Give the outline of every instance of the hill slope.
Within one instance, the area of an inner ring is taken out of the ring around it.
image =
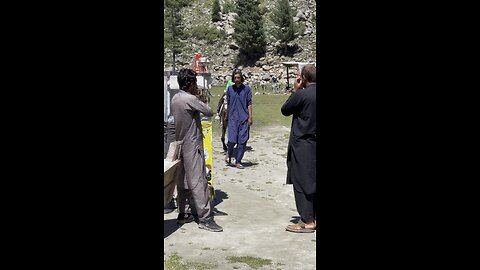
[[[191,2],[190,6],[182,9],[183,22],[185,31],[190,33],[201,32],[200,36],[215,32],[214,28],[218,30],[224,35],[218,38],[202,38],[191,35],[185,40],[181,40],[183,53],[176,56],[176,70],[184,67],[192,68],[195,53],[201,53],[209,58],[209,69],[214,79],[213,84],[224,84],[230,77],[239,50],[232,37],[233,31],[234,12],[225,13],[225,1],[220,1],[222,8],[222,22],[212,23],[211,16],[212,0],[203,1],[197,0]],[[277,1],[262,0],[261,5],[266,11],[264,18],[265,31],[267,35],[267,54],[258,60],[253,67],[241,67],[250,84],[271,83],[276,81],[285,82],[287,72],[280,62],[290,61],[315,62],[316,54],[316,3],[312,0],[306,0],[290,1],[294,16],[294,22],[298,23],[299,36],[290,43],[299,49],[291,56],[281,56],[276,52],[278,43],[271,34],[271,30],[275,27],[269,17]],[[164,49],[165,57],[164,69],[171,69],[172,57],[170,50]]]

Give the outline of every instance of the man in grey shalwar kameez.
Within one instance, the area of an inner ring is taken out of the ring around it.
[[[219,232],[223,230],[213,219],[212,207],[209,197],[209,189],[206,177],[206,171],[203,146],[203,137],[200,114],[201,112],[206,116],[213,116],[213,112],[198,96],[198,90],[196,82],[196,75],[192,69],[181,69],[178,74],[178,83],[181,89],[172,99],[171,109],[175,120],[175,132],[176,140],[181,142],[181,155],[184,171],[183,169],[184,177],[179,177],[177,182],[179,215],[176,221],[181,224],[193,221],[195,216],[198,216],[198,222],[199,228],[205,229],[211,231]]]

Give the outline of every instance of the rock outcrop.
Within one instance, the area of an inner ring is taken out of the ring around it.
[[[280,62],[289,61],[316,62],[316,4],[314,0],[289,1],[294,14],[293,20],[298,26],[299,33],[297,38],[288,44],[296,48],[296,52],[291,56],[280,56],[277,51],[279,44],[271,34],[274,25],[269,18],[271,12],[275,7],[276,1],[265,1],[266,12],[264,16],[264,24],[267,41],[266,55],[258,60],[253,66],[241,67],[249,84],[274,83],[279,81],[285,84],[286,76],[286,70]],[[197,40],[182,40],[183,53],[176,56],[176,65],[177,69],[184,67],[192,68],[195,53],[201,53],[209,58],[209,70],[212,74],[214,85],[223,84],[230,78],[231,74],[239,48],[232,36],[234,32],[233,25],[236,14],[232,12],[227,14],[222,13],[220,22],[211,23],[211,6],[210,1],[203,1],[195,0],[189,7],[182,10],[182,15],[184,19],[184,27],[187,31],[197,24],[203,26],[224,31],[226,37],[211,44]],[[166,48],[164,68],[168,71],[171,67],[171,51]]]

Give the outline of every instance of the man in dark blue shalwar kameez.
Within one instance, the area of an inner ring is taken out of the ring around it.
[[[232,79],[235,84],[228,87],[226,95],[227,99],[229,112],[228,115],[228,152],[226,158],[226,162],[230,164],[235,144],[237,145],[237,152],[235,158],[235,166],[240,169],[244,169],[241,163],[246,147],[247,142],[249,138],[249,128],[252,124],[252,95],[250,87],[247,85],[243,84],[244,79],[240,70],[235,69],[232,75]]]

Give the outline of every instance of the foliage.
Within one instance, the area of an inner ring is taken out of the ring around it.
[[[223,13],[226,14],[230,13],[231,12],[236,12],[236,8],[234,3],[233,0],[225,0],[223,6]]]
[[[289,42],[295,39],[297,34],[295,30],[295,26],[293,20],[293,15],[288,0],[278,0],[276,7],[276,9],[272,11],[270,18],[276,27],[273,29],[272,34],[282,45],[285,54],[287,54],[288,46],[288,42]]]
[[[268,10],[266,4],[266,2],[262,3],[258,6],[260,7],[259,10],[260,15],[262,15],[262,16],[266,14]]]
[[[240,55],[240,63],[250,64],[263,55],[266,51],[266,39],[265,35],[262,15],[260,13],[259,0],[243,0],[237,2],[237,15],[233,24],[234,32],[233,37],[236,43],[239,47]]]
[[[299,34],[301,34],[305,32],[306,28],[306,27],[305,23],[298,23],[297,26],[298,26],[297,29],[298,29],[297,32]]]
[[[221,21],[221,14],[220,16],[221,10],[219,0],[215,0],[213,1],[212,14],[212,22],[216,22]]]
[[[218,44],[219,40],[225,39],[226,37],[226,33],[213,27],[209,27],[201,25],[195,25],[197,26],[193,26],[190,33],[191,37],[192,37],[198,40],[204,40],[208,42],[209,43],[214,43]]]
[[[180,39],[185,38],[185,34],[183,30],[183,19],[181,15],[181,9],[190,5],[190,1],[184,0],[166,0],[164,3],[164,50],[168,48],[169,50],[173,51],[174,48],[175,54],[181,54],[182,50],[181,51],[182,45]],[[175,38],[175,43],[173,42]]]

